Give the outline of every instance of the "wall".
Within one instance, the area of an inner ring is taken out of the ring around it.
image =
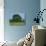
[[[4,7],[3,9],[4,4],[3,0],[0,0],[0,42],[2,42],[4,41]],[[2,43],[0,43],[0,44],[1,44]]]
[[[17,41],[21,38],[23,37],[31,30],[32,26],[32,25],[36,24],[33,22],[34,17],[38,16],[34,13],[38,11],[39,11],[40,7],[40,0],[4,0],[4,21],[5,19],[4,24],[5,24],[4,27],[4,36],[5,40],[10,41]],[[17,12],[24,12],[25,13],[26,25],[22,26],[10,26],[9,22],[9,18],[14,14]]]

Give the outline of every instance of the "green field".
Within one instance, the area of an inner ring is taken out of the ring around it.
[[[25,25],[25,22],[14,22],[10,23],[11,27],[13,25],[14,26],[18,26]]]

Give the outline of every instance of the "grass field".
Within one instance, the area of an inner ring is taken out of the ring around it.
[[[25,22],[14,22],[10,23],[11,27],[12,25],[15,26],[20,26],[25,25]]]

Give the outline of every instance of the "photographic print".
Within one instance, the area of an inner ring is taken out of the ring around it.
[[[10,25],[17,25],[18,26],[25,25],[26,21],[25,18],[25,14],[20,12],[13,14],[9,20]]]

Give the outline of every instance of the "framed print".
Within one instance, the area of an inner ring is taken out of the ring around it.
[[[25,19],[25,14],[20,12],[18,12],[14,14],[10,16],[10,17],[9,21],[10,25],[15,25],[20,26],[21,25],[25,25],[26,20]]]

